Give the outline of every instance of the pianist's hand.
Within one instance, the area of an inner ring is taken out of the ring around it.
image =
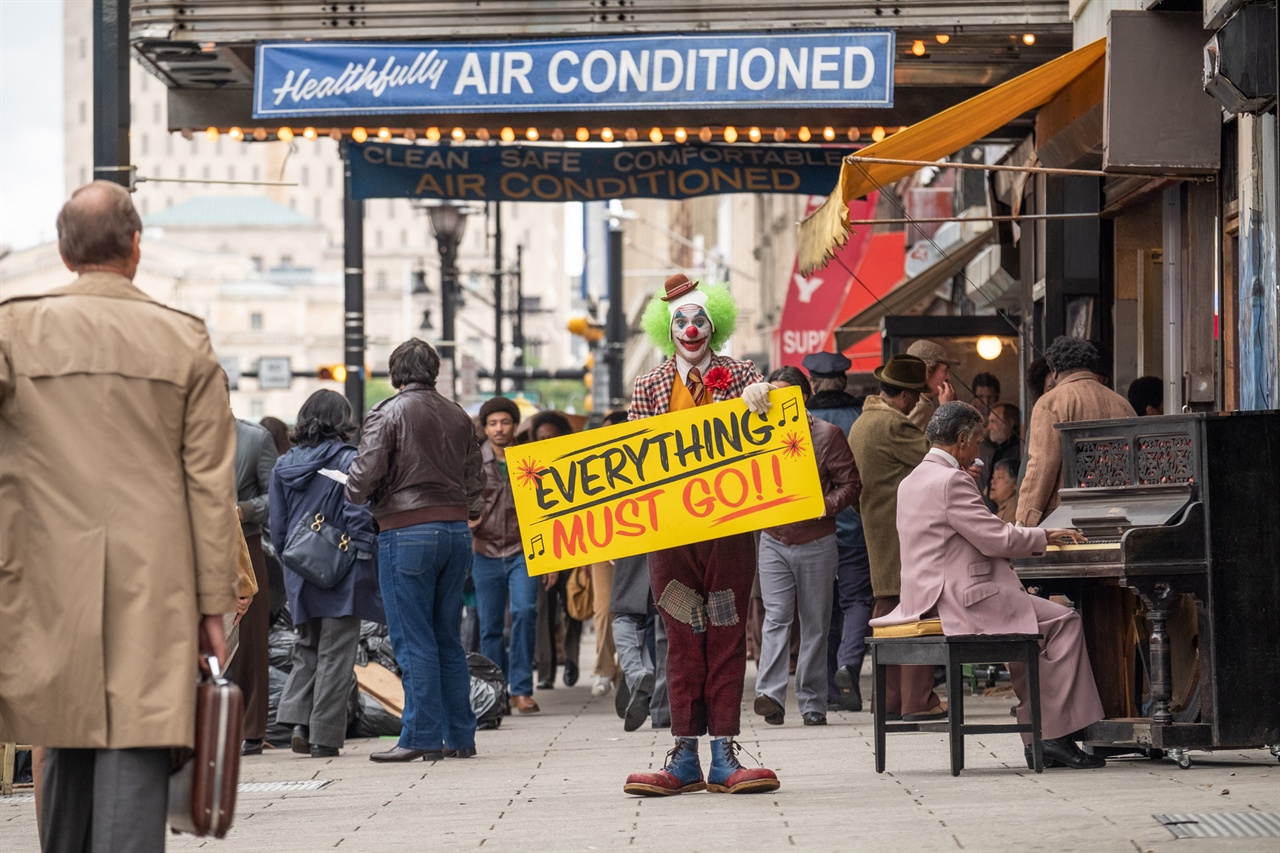
[[[1064,529],[1046,529],[1048,544],[1057,546],[1086,543],[1088,541],[1079,531]]]

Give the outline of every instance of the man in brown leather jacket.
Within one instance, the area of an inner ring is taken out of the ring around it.
[[[390,380],[399,393],[375,407],[365,418],[358,454],[350,466],[346,498],[357,505],[369,502],[380,529],[378,540],[379,578],[392,646],[401,669],[406,698],[398,746],[369,756],[376,763],[439,759],[446,753],[460,757],[474,756],[476,720],[470,705],[470,675],[460,637],[463,583],[472,561],[472,539],[467,520],[478,518],[484,505],[479,447],[471,418],[454,402],[442,396],[435,388],[441,358],[428,343],[415,338],[398,346],[389,359]]]
[[[516,427],[520,421],[520,410],[513,401],[504,397],[495,397],[482,404],[480,420],[487,439],[481,450],[484,479],[484,509],[472,528],[474,552],[472,569],[480,630],[481,652],[500,667],[508,679],[512,710],[522,714],[537,713],[540,709],[532,696],[533,682],[532,668],[537,630],[537,593],[540,579],[528,575],[504,450],[514,442]],[[511,614],[510,649],[504,636],[505,615],[509,605]]]
[[[759,576],[765,615],[754,708],[769,724],[782,725],[789,669],[789,634],[798,607],[800,619],[800,649],[796,667],[796,694],[805,726],[827,724],[827,646],[838,557],[835,516],[859,497],[861,485],[847,439],[838,427],[809,415],[809,425],[827,512],[820,518],[763,530],[759,544]],[[799,386],[806,401],[811,395],[809,380],[797,367],[782,367],[768,377],[774,387]]]

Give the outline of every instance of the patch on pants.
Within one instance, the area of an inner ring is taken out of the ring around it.
[[[664,589],[658,602],[659,606],[679,622],[690,625],[695,633],[701,633],[706,630],[707,614],[703,604],[704,600],[702,596],[690,588],[677,581],[670,581]]]
[[[712,626],[725,627],[736,625],[739,621],[734,590],[718,590],[710,593],[707,602],[706,608],[709,622]]]

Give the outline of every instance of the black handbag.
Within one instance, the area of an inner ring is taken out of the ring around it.
[[[310,518],[303,516],[291,532],[281,558],[285,567],[299,575],[309,583],[321,589],[331,589],[343,580],[354,566],[357,556],[350,537],[327,522],[323,514],[317,513]]]

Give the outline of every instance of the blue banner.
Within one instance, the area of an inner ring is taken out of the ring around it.
[[[888,29],[724,35],[671,35],[475,43],[261,42],[257,47],[253,117],[259,119],[375,114],[502,113],[596,109],[629,110],[692,107],[892,107],[894,33]]]
[[[842,158],[853,150],[813,146],[721,145],[549,146],[417,145],[373,142],[350,145],[353,196],[360,199],[398,197],[490,201],[580,202],[635,197],[677,199],[728,193],[773,193],[825,195],[838,180]]]

